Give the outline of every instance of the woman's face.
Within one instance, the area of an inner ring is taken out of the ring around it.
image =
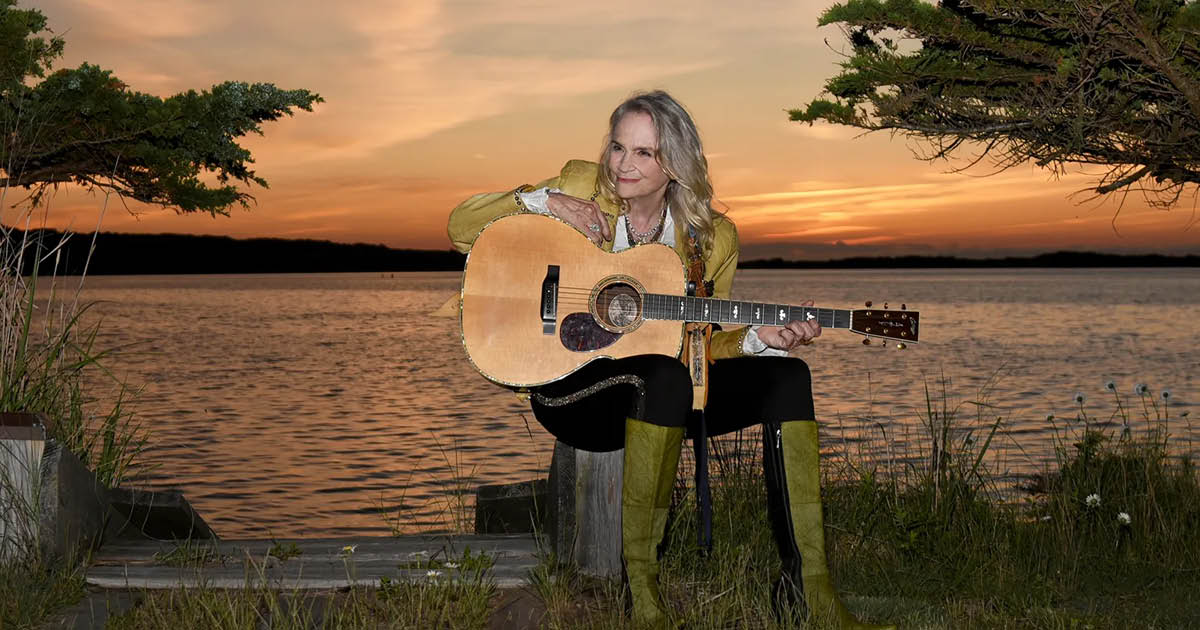
[[[642,199],[653,200],[656,195],[660,200],[670,179],[656,159],[658,146],[656,129],[650,116],[642,112],[631,112],[624,115],[618,122],[612,134],[608,165],[613,176],[617,194],[620,198],[630,201]]]

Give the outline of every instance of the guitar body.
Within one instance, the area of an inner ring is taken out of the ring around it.
[[[461,329],[464,347],[470,361],[487,379],[509,387],[530,387],[558,380],[599,357],[620,358],[642,354],[680,355],[683,328],[680,321],[646,319],[637,321],[632,330],[614,332],[594,325],[595,290],[620,278],[650,294],[686,295],[685,269],[674,249],[660,243],[641,246],[613,254],[599,249],[573,227],[553,217],[523,213],[496,219],[480,233],[467,258],[462,285]],[[557,273],[555,313],[545,316],[543,294],[550,276]]]

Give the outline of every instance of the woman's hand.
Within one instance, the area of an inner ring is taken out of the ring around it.
[[[551,213],[577,228],[598,246],[607,240],[612,240],[612,234],[608,219],[597,203],[583,199],[560,193],[549,193],[546,206]]]
[[[799,346],[809,344],[815,338],[821,335],[822,328],[816,319],[804,321],[794,320],[783,326],[763,326],[757,329],[757,334],[760,340],[770,347],[783,350],[790,351]],[[813,306],[813,300],[802,302],[801,306]]]

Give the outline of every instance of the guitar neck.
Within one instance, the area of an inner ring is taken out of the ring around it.
[[[646,319],[754,325],[781,326],[795,320],[805,321],[815,319],[823,328],[851,328],[851,311],[847,309],[836,309],[789,305],[658,294],[646,294],[644,298],[643,315]]]

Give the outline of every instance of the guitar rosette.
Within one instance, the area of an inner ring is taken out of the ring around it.
[[[617,334],[627,333],[637,329],[644,320],[643,297],[646,289],[635,279],[625,275],[614,275],[601,280],[592,290],[589,301],[589,310],[596,322],[604,329]]]

